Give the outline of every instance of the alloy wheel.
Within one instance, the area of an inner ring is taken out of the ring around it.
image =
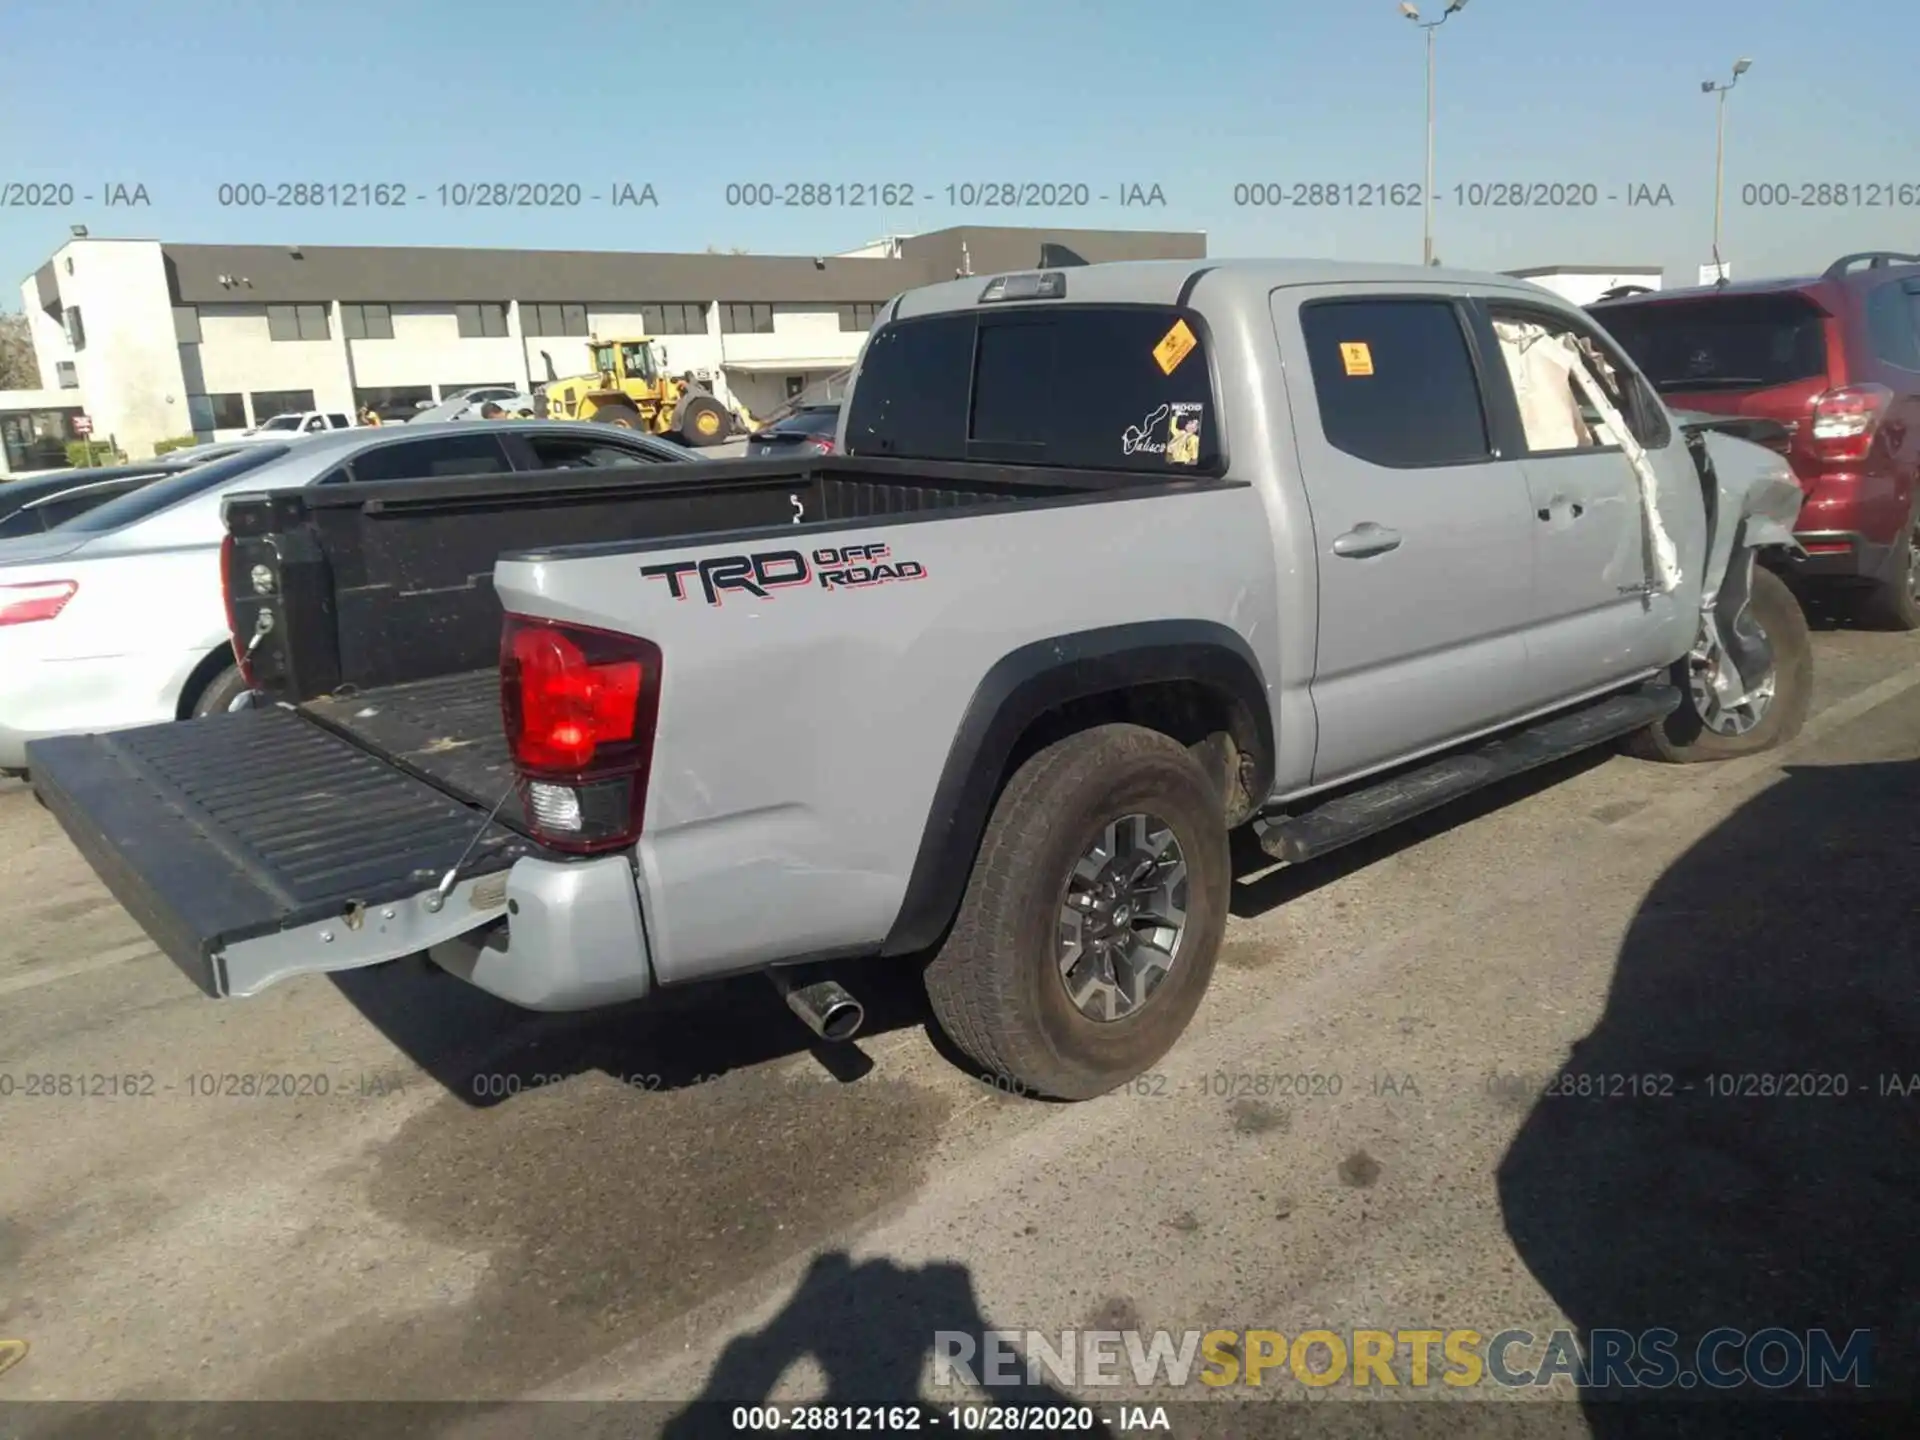
[[[1090,1019],[1107,1023],[1128,1017],[1148,1001],[1174,965],[1187,924],[1187,864],[1173,829],[1156,816],[1135,812],[1108,823],[1079,859],[1062,894],[1057,931],[1057,963],[1071,1003]]]

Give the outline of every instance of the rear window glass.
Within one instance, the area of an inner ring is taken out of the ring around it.
[[[64,532],[101,533],[142,520],[289,453],[282,444],[253,444],[232,455],[172,475],[78,515],[56,528]]]
[[[1218,472],[1220,453],[1208,360],[1199,320],[1172,308],[1111,306],[967,312],[898,322],[881,329],[868,346],[851,399],[847,427],[849,453],[941,460],[969,459],[1109,470]]]
[[[1824,377],[1828,366],[1823,313],[1809,301],[1794,295],[1762,295],[1610,306],[1594,311],[1595,318],[1612,334],[1654,386],[1663,393],[1769,388]]]
[[[804,410],[784,418],[769,426],[764,433],[816,436],[830,436],[834,431],[838,417],[838,408],[829,408]]]
[[[504,452],[492,434],[450,436],[388,445],[370,450],[352,460],[353,477],[358,481],[380,481],[505,472],[509,469]]]

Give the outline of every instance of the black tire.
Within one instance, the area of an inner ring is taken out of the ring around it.
[[[1906,632],[1920,630],[1920,499],[1917,499],[1902,539],[1897,546],[1893,562],[1895,573],[1892,579],[1877,583],[1860,598],[1856,613],[1862,622],[1876,629]]]
[[[592,417],[593,421],[627,429],[639,430],[644,428],[639,411],[631,406],[615,404],[600,406],[594,412]]]
[[[1742,735],[1718,734],[1706,726],[1691,696],[1689,661],[1684,658],[1673,667],[1672,682],[1687,697],[1665,721],[1629,736],[1625,749],[1641,758],[1668,763],[1689,763],[1731,759],[1765,751],[1790,742],[1801,730],[1809,713],[1812,691],[1812,660],[1810,634],[1801,605],[1783,580],[1771,571],[1755,565],[1749,611],[1769,639],[1775,658],[1775,694],[1760,722]]]
[[[1010,779],[989,820],[956,921],[924,977],[935,1016],[951,1041],[993,1079],[1023,1093],[1061,1100],[1091,1099],[1140,1074],[1170,1050],[1195,1014],[1209,983],[1226,925],[1231,883],[1229,844],[1220,795],[1189,750],[1157,731],[1116,723],[1075,734],[1034,755]],[[1109,823],[1136,812],[1156,816],[1172,830],[1187,865],[1185,921],[1163,979],[1133,1012],[1115,1020],[1092,1020],[1073,1004],[1056,961],[1056,942],[1066,887],[1077,861]]]
[[[709,396],[702,395],[689,398],[685,403],[680,419],[679,432],[683,443],[693,447],[703,447],[720,443],[727,439],[731,428],[728,412],[717,400]]]
[[[226,712],[232,702],[247,692],[249,688],[236,666],[229,665],[214,676],[195,700],[190,716],[195,719]]]

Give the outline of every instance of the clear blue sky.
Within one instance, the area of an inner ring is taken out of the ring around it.
[[[1257,209],[1234,205],[1237,181],[1419,182],[1424,162],[1422,40],[1392,0],[1237,0],[1173,6],[1141,0],[884,0],[662,6],[606,0],[547,6],[444,0],[292,6],[281,0],[12,0],[4,22],[11,62],[0,88],[0,182],[67,182],[97,197],[113,182],[146,187],[146,209],[0,210],[0,304],[17,305],[15,287],[81,222],[96,234],[189,242],[407,244],[814,253],[846,249],[880,234],[971,222],[1205,229],[1214,256],[1284,254],[1418,260],[1420,211]],[[1920,247],[1920,209],[1764,209],[1741,204],[1743,184],[1825,182],[1920,184],[1920,103],[1913,84],[1912,6],[1857,0],[1829,31],[1817,7],[1768,0],[1474,0],[1439,33],[1437,247],[1446,264],[1501,269],[1547,264],[1665,264],[1670,283],[1691,283],[1711,241],[1715,102],[1698,87],[1749,54],[1755,65],[1730,98],[1725,252],[1740,277],[1820,266],[1846,249]],[[588,195],[621,181],[653,184],[657,209],[461,210],[435,204],[439,184],[486,179],[579,182]],[[953,209],[945,185],[991,180],[1085,182],[1094,195],[1159,184],[1165,208]],[[923,193],[912,210],[738,208],[725,203],[730,181],[906,182]],[[222,208],[220,184],[397,181],[429,197],[402,210]],[[1596,184],[1598,210],[1462,209],[1454,185],[1503,180]],[[1672,208],[1626,208],[1629,186],[1671,187]]]

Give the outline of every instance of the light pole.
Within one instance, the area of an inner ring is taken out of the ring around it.
[[[1424,30],[1426,35],[1427,81],[1426,168],[1424,198],[1423,265],[1430,266],[1434,263],[1433,220],[1435,135],[1434,32],[1456,13],[1465,8],[1467,0],[1450,0],[1440,18],[1432,22],[1422,22],[1418,8],[1408,0],[1402,0],[1400,8],[1404,16]]]
[[[1717,85],[1711,80],[1701,83],[1702,92],[1717,94],[1717,128],[1714,229],[1712,251],[1717,283],[1724,283],[1724,267],[1720,250],[1723,216],[1726,95],[1737,84],[1739,77],[1750,69],[1752,61],[1748,58],[1740,58],[1733,65],[1731,78],[1725,84]]]

